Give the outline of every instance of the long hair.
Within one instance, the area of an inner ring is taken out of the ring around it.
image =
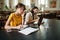
[[[32,10],[37,9],[39,8],[37,7],[36,6],[32,8],[31,11],[33,18],[34,20],[34,11]]]
[[[34,11],[32,10],[37,9],[39,8],[35,6],[35,7],[32,8],[31,13],[34,13]]]

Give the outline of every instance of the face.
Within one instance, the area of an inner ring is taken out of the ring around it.
[[[38,9],[34,9],[34,11],[33,9],[34,13],[38,13]]]
[[[20,14],[23,14],[24,10],[24,8],[22,6],[21,8],[17,8],[17,12]]]

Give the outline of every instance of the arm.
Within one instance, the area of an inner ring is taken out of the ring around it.
[[[38,21],[38,19],[34,19],[36,20],[32,20],[28,22],[27,23],[27,24],[31,24],[30,23]]]
[[[37,19],[33,20],[32,15],[31,13],[27,13],[25,19],[25,24],[29,24],[33,22],[37,21]]]
[[[16,26],[14,27],[9,26],[10,20],[8,19],[5,25],[5,29],[19,29],[21,27],[18,26],[17,28]]]
[[[31,13],[27,13],[25,17],[25,19],[24,24],[28,24],[31,19],[32,21],[32,19],[31,15],[32,17]]]

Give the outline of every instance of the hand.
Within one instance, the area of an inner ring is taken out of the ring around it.
[[[19,29],[24,28],[22,27],[24,26],[20,25],[16,28]]]
[[[11,32],[11,27],[10,26],[6,26],[5,28],[7,32]]]

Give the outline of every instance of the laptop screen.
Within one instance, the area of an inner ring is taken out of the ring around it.
[[[39,17],[38,24],[38,28],[40,26],[43,19],[43,15],[41,14]]]

